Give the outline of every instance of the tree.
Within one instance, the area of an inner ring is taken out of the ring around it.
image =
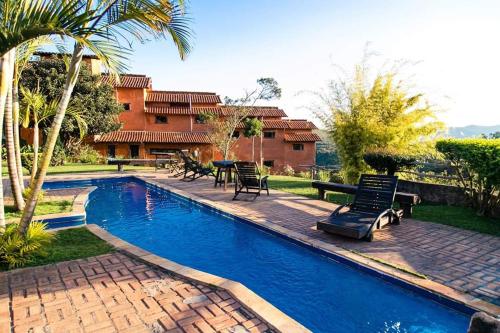
[[[497,132],[493,132],[488,134],[484,134],[484,133],[480,135],[481,138],[488,139],[499,139],[500,137],[500,131],[495,131]]]
[[[85,47],[89,48],[103,63],[108,68],[116,72],[124,68],[122,61],[126,50],[120,43],[132,38],[142,41],[148,36],[164,39],[171,36],[182,60],[190,50],[190,32],[184,14],[183,8],[172,1],[161,0],[130,0],[126,1],[112,0],[86,1],[84,11],[96,13],[95,19],[81,23],[82,27],[94,30],[76,40],[68,70],[63,92],[43,150],[42,158],[34,180],[30,187],[30,193],[20,221],[20,230],[24,233],[32,219],[37,202],[38,194],[41,190],[59,134],[69,101],[77,80],[82,61],[83,53]]]
[[[422,142],[442,128],[443,124],[436,120],[434,108],[426,102],[422,93],[410,93],[406,83],[401,80],[397,80],[398,74],[397,70],[387,72],[376,75],[373,81],[369,80],[366,66],[362,64],[356,66],[353,78],[341,78],[331,81],[326,90],[315,93],[320,103],[314,107],[315,114],[326,126],[336,146],[342,166],[342,173],[347,182],[356,184],[361,173],[368,169],[362,157],[370,149],[389,149],[395,151],[415,152],[423,147]]]
[[[234,132],[249,115],[252,107],[259,101],[264,100],[269,100],[281,97],[281,90],[276,81],[272,78],[262,78],[257,80],[258,87],[251,91],[246,91],[244,97],[236,99],[225,98],[225,102],[226,106],[225,111],[221,114],[208,113],[204,115],[209,126],[209,130],[208,134],[209,140],[222,155],[225,160],[229,159],[231,151],[237,139],[234,135]]]
[[[77,1],[53,0],[0,0],[0,60],[1,74],[0,85],[0,136],[2,138],[4,110],[6,104],[8,91],[12,88],[14,72],[14,64],[16,60],[16,48],[24,43],[39,37],[53,34],[61,36],[68,36],[79,41],[81,37],[96,31],[81,24],[94,19],[94,11],[88,11],[82,10],[81,2]],[[3,195],[3,186],[0,181],[0,227],[5,227]],[[0,172],[2,163],[0,156]]]
[[[18,211],[24,209],[24,199],[23,199],[16,159],[13,120],[13,86],[11,82],[9,82],[7,97],[4,116],[5,118],[5,139],[7,155],[8,174],[9,174],[10,183],[14,200],[14,205]],[[15,57],[15,52],[13,52],[13,56]]]
[[[20,124],[19,85],[22,74],[29,62],[33,54],[45,46],[55,44],[59,50],[64,50],[63,46],[54,42],[49,36],[42,36],[22,43],[16,50],[16,60],[14,65],[13,80],[13,120],[14,142],[17,172],[18,171],[20,188],[24,193],[23,168],[21,158],[20,133],[19,134]]]
[[[365,162],[373,169],[380,173],[384,172],[388,175],[394,176],[396,172],[411,169],[415,167],[417,163],[417,157],[408,154],[395,152],[389,149],[375,149],[371,150],[364,154],[363,158]]]
[[[257,136],[261,136],[262,134],[263,126],[263,122],[256,118],[246,118],[244,121],[244,136],[252,139],[252,161],[255,161],[255,152],[254,145],[255,137]]]
[[[23,96],[22,103],[22,123],[23,127],[28,128],[32,123],[33,127],[33,160],[31,172],[30,187],[32,182],[34,182],[35,174],[38,166],[39,150],[39,139],[40,135],[39,130],[40,124],[46,122],[51,119],[56,115],[58,100],[54,99],[48,103],[45,96],[39,92],[33,92],[21,86],[21,91]],[[72,106],[70,106],[67,111],[68,118],[75,121],[79,130],[79,134],[80,138],[83,138],[87,131],[88,126],[82,115],[85,111],[81,109],[77,109]]]
[[[78,79],[75,85],[71,100],[71,105],[74,113],[80,114],[87,126],[86,133],[92,135],[108,133],[120,129],[120,124],[118,118],[119,113],[123,111],[122,105],[116,101],[113,88],[107,84],[101,84],[101,79],[99,75],[92,75],[88,67],[84,64],[81,69]],[[45,96],[47,103],[55,100],[59,100],[62,94],[66,75],[66,65],[62,59],[52,58],[29,63],[23,73],[21,80],[22,86],[32,91],[38,91]],[[63,144],[67,146],[73,142],[72,138],[77,137],[81,132],[75,117],[66,117],[63,121],[60,133],[60,138]],[[40,123],[43,129],[50,127],[50,122],[45,121]]]

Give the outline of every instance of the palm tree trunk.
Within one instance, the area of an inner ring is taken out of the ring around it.
[[[21,160],[20,141],[20,137],[19,108],[20,110],[19,103],[19,85],[15,82],[13,86],[13,119],[14,139],[15,153],[19,184],[22,192],[24,192],[25,186],[24,187],[23,169]]]
[[[36,172],[38,168],[39,145],[39,127],[38,122],[35,121],[34,126],[33,147],[34,153],[33,158],[32,167],[30,175],[30,182],[29,186],[31,187],[34,183],[35,177]]]
[[[63,93],[60,101],[45,144],[40,166],[36,173],[34,181],[30,186],[31,190],[24,210],[21,219],[19,227],[21,232],[24,234],[33,217],[35,208],[37,203],[37,199],[42,187],[53,153],[59,134],[60,130],[71,95],[77,80],[80,69],[84,49],[82,45],[76,42],[74,49],[65,84]]]
[[[9,84],[4,115],[5,127],[5,137],[7,156],[8,173],[14,201],[14,205],[17,210],[21,210],[24,209],[24,201],[19,183],[14,143],[13,120],[13,83],[11,79],[8,83]]]
[[[1,57],[1,65],[2,73],[1,71],[0,94],[0,140],[3,136],[3,130],[4,110],[6,102],[9,84],[12,80],[11,62],[12,56],[12,52],[9,51]],[[5,226],[4,204],[3,195],[3,181],[0,181],[0,228],[4,228]],[[2,155],[0,152],[0,177],[2,173]]]

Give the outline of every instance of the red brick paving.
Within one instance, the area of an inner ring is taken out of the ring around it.
[[[193,182],[183,182],[176,179],[166,179],[160,176],[157,180],[175,188],[183,190],[228,208],[243,217],[263,220],[329,243],[398,265],[408,268],[425,275],[435,281],[495,304],[500,305],[500,238],[475,232],[438,224],[405,218],[400,226],[391,226],[375,233],[375,240],[371,243],[328,234],[313,229],[317,221],[328,216],[336,208],[335,204],[278,191],[272,191],[269,197],[264,195],[254,201],[232,201],[233,191],[230,187],[225,193],[221,188],[213,188],[213,180],[200,179]]]
[[[197,284],[174,276],[133,259],[121,253],[113,253],[106,255],[39,267],[0,273],[0,332],[26,333],[93,332],[155,332],[205,333],[212,332],[273,332],[267,325],[255,316],[251,310],[244,307],[224,291]]]

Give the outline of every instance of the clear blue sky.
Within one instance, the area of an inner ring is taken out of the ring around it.
[[[275,78],[283,89],[283,98],[272,103],[283,108],[290,117],[315,119],[303,106],[311,102],[312,96],[297,93],[306,90],[317,90],[326,85],[327,81],[336,75],[334,64],[349,70],[360,60],[366,43],[371,41],[371,50],[380,53],[379,61],[386,59],[405,59],[420,62],[412,68],[412,81],[417,88],[427,93],[431,101],[443,110],[440,116],[450,127],[470,124],[487,125],[500,124],[500,107],[497,102],[500,91],[500,1],[472,0],[468,1],[408,0],[353,1],[321,0],[231,0],[218,1],[190,0],[189,10],[196,36],[192,53],[186,61],[180,61],[171,43],[150,42],[144,45],[135,45],[135,51],[131,57],[130,72],[147,74],[153,78],[153,88],[160,90],[187,90],[214,91],[223,96],[239,97],[244,89],[254,87],[256,78],[269,76]]]

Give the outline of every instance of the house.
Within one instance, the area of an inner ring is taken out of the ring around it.
[[[117,101],[123,104],[124,110],[119,117],[122,127],[119,131],[96,136],[88,140],[101,154],[112,157],[139,158],[154,158],[156,153],[168,152],[174,149],[185,149],[191,152],[196,152],[202,162],[206,162],[222,158],[221,154],[211,145],[207,133],[210,129],[199,114],[210,112],[223,116],[232,112],[231,108],[222,104],[218,94],[211,92],[169,91],[153,90],[152,79],[145,75],[126,74],[120,76],[119,80],[112,76],[102,74],[102,81],[114,87]],[[251,108],[249,117],[256,117],[263,122],[263,136],[254,138],[245,138],[242,134],[242,129],[238,129],[234,134],[238,138],[233,150],[234,158],[240,160],[254,160],[258,162],[262,158],[263,164],[278,171],[289,165],[295,170],[304,170],[315,164],[316,144],[321,139],[312,131],[317,128],[311,121],[287,119],[286,112],[276,107],[255,107]],[[99,67],[94,56],[85,56],[84,60],[94,73]]]

